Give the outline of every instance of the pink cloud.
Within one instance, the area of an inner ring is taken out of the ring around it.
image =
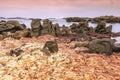
[[[109,13],[111,12],[120,13],[118,9],[119,7],[120,9],[120,0],[0,0],[0,9],[1,11],[0,16],[5,15],[24,15],[24,14],[28,16],[28,13],[31,17],[33,15],[37,16],[36,15],[40,16],[38,15],[47,16],[52,15],[61,16],[76,15],[76,16],[81,14],[85,15],[83,14],[92,14],[92,12],[97,14],[98,11],[98,13],[101,12],[108,11]],[[119,12],[115,12],[116,9]]]

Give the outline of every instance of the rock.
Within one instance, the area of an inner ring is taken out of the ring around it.
[[[11,37],[13,37],[14,33],[8,32],[3,32],[2,34],[4,38]]]
[[[112,25],[108,25],[110,26],[106,27],[106,33],[111,33],[112,31]]]
[[[23,37],[31,37],[30,29],[25,29],[21,31],[16,31],[13,36],[15,39],[19,39]]]
[[[96,34],[97,33],[101,33],[99,34],[103,33],[106,33],[106,27],[105,29],[106,25],[106,22],[105,21],[101,21],[97,26],[95,29]]]
[[[105,21],[108,23],[120,23],[120,17],[110,16],[102,16],[94,18],[91,20],[96,23],[96,22]]]
[[[80,22],[83,21],[81,22],[86,21],[88,20],[88,18],[84,18],[80,17],[82,18],[78,17],[67,17],[69,18],[65,18],[67,22]]]
[[[77,28],[78,24],[72,23],[74,24],[70,25],[70,28],[71,32],[75,33],[74,32],[76,33]]]
[[[79,47],[87,47],[87,49],[89,45],[89,41],[85,41],[81,43],[76,43],[74,47],[74,48]]]
[[[12,25],[14,25],[16,30],[23,30],[24,28],[18,21],[14,20],[9,20],[9,22],[8,20],[6,24],[8,28],[10,23],[11,26]]]
[[[50,30],[49,28],[51,27],[51,21],[47,20],[49,19],[44,19],[46,20],[43,20],[43,27],[42,34],[49,34]]]
[[[62,36],[68,36],[70,33],[70,29],[64,25],[63,25],[60,31]]]
[[[31,25],[33,36],[38,37],[40,34],[41,36],[42,25],[41,27],[40,19],[32,19]]]
[[[0,34],[0,40],[3,40],[4,39],[3,35]]]
[[[80,29],[81,27],[85,30],[83,31],[89,31],[88,22],[80,22],[79,25]]]
[[[14,20],[10,20],[6,22],[2,22],[0,25],[0,33],[5,32],[16,32],[16,31],[25,29],[18,21]]]
[[[24,27],[22,28],[25,29],[28,27],[24,24],[20,24]]]
[[[60,30],[59,24],[55,23],[57,24],[52,24],[52,27],[54,27],[55,35],[56,37],[60,36],[61,33]]]
[[[8,20],[6,24],[10,24],[16,26],[20,26],[20,23],[18,21],[14,20],[9,20],[9,22]]]
[[[95,33],[95,31],[93,27],[89,27],[89,32],[91,33]]]
[[[10,50],[10,55],[13,56],[14,55],[18,56],[24,51],[22,50],[17,48],[15,49]]]
[[[55,30],[53,25],[52,27],[52,22],[50,20],[46,19],[43,20],[43,25],[42,34],[49,34],[55,36]]]
[[[49,52],[54,53],[58,51],[58,45],[56,41],[47,41],[44,46],[43,49],[44,52],[47,48],[49,51]],[[48,53],[47,52],[47,54],[48,54]]]
[[[113,39],[96,39],[94,40],[81,43],[75,45],[75,47],[87,47],[88,48],[90,52],[94,52],[100,54],[98,53],[103,53],[101,54],[105,53],[107,55],[112,55],[110,54],[114,51],[112,50],[116,47],[114,46],[115,40]]]
[[[98,39],[94,40],[90,42],[88,47],[91,52],[101,53],[105,53],[106,55],[110,55],[112,53],[115,41],[112,39]]]

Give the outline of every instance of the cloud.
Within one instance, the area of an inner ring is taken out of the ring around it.
[[[56,16],[70,16],[75,15],[77,16],[82,14],[82,15],[86,14],[90,14],[93,15],[92,13],[96,14],[99,13],[106,11],[116,13],[120,13],[120,9],[119,12],[118,10],[120,7],[120,0],[0,0],[0,9],[2,14],[5,15],[10,15],[7,13],[11,13],[11,15],[19,15],[23,14],[24,16],[24,14],[28,16],[27,14],[32,15],[36,15],[47,16],[51,15]],[[118,12],[115,12],[116,9]],[[1,13],[0,15],[1,17]]]

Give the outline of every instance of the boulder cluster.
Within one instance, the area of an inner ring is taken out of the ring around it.
[[[20,24],[18,21],[14,20],[11,20],[7,21],[0,21],[0,34],[4,37],[0,38],[3,39],[8,37],[12,37],[18,39],[20,39],[22,37],[30,37],[30,29],[26,28],[25,24]]]
[[[54,24],[48,19],[44,19],[42,23],[40,19],[32,19],[31,25],[31,29],[29,28],[27,28],[25,24],[21,24],[17,21],[15,20],[4,21],[0,21],[0,34],[3,35],[3,38],[10,37],[17,39],[20,39],[22,37],[36,37],[47,34],[58,37],[61,36],[67,36],[72,33],[74,33],[81,38],[82,37],[86,38],[86,33],[93,33],[104,34],[111,33],[112,29],[112,25],[108,25],[110,26],[106,27],[106,22],[104,21],[99,22],[96,28],[90,27],[89,26],[87,21],[82,21],[78,23],[80,24],[74,23],[72,25],[68,26],[62,25],[64,26],[59,26],[59,24],[58,23]]]
[[[68,35],[69,33],[69,28],[63,25],[63,27],[60,27],[59,24],[55,23],[57,24],[52,24],[52,22],[50,20],[46,19],[43,20],[43,25],[41,25],[41,23],[40,19],[32,19],[31,25],[31,29],[26,27],[26,25],[24,24],[20,24],[18,21],[14,20],[4,21],[0,21],[0,33],[2,37],[1,39],[8,38],[6,37],[11,37],[16,39],[20,39],[22,37],[37,37],[41,35],[49,34],[50,35],[55,36],[57,37],[63,35],[61,36]]]
[[[97,23],[101,22],[99,21],[104,21],[108,23],[120,23],[120,17],[112,16],[99,16],[101,17],[92,18],[91,21]]]
[[[43,22],[39,19],[32,19],[31,26],[31,28],[28,28],[24,25],[26,24],[20,24],[18,21],[14,20],[4,21],[0,21],[0,38],[3,39],[9,37],[16,38],[14,39],[19,39],[23,37],[36,37],[47,34],[57,37],[71,37],[70,44],[73,41],[89,41],[86,43],[78,44],[74,45],[77,46],[81,47],[81,46],[89,48],[91,52],[102,53],[106,53],[106,55],[111,55],[109,54],[113,51],[115,51],[119,52],[120,47],[115,47],[114,45],[115,41],[111,39],[110,40],[111,35],[109,37],[109,39],[103,39],[98,40],[98,37],[96,37],[90,34],[90,33],[97,34],[104,34],[103,36],[107,35],[105,34],[110,34],[112,33],[112,25],[108,25],[110,26],[106,27],[106,22],[101,20],[95,28],[89,26],[87,21],[82,21],[77,24],[78,23],[74,23],[68,27],[64,25],[63,26],[59,26],[59,24],[54,24],[48,19],[44,19]],[[50,52],[57,52],[58,50],[58,46],[56,41],[48,41],[43,48],[43,51],[47,54],[49,55]],[[95,37],[95,39],[92,38]],[[14,52],[15,53],[13,50],[12,53]],[[46,51],[48,52],[45,52]]]
[[[104,21],[108,23],[120,23],[120,17],[112,16],[102,16],[93,18],[83,17],[69,17],[65,18],[67,22],[75,22],[88,21],[95,23],[100,23],[98,22]]]

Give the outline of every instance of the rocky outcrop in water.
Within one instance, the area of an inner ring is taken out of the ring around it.
[[[61,36],[68,36],[70,34],[70,30],[67,26],[63,25],[61,28],[60,33],[61,31]]]
[[[32,19],[31,26],[32,32],[32,36],[33,36],[37,37],[41,35],[42,25],[41,27],[40,19]]]
[[[101,34],[111,33],[112,31],[112,25],[108,25],[110,26],[106,27],[106,22],[105,21],[101,21],[97,26],[95,29],[95,32]]]
[[[59,24],[55,23],[57,24],[52,24],[52,22],[50,20],[46,19],[44,19],[43,22],[43,28],[41,33],[42,35],[47,34],[54,36],[58,36],[56,37],[60,36],[61,33]]]
[[[15,20],[8,20],[10,21],[5,22],[7,21],[1,21],[0,24],[0,33],[5,32],[15,32],[16,31],[25,29],[26,28],[17,21]]]
[[[101,17],[92,18],[91,21],[95,23],[98,23],[102,21],[106,21],[108,23],[120,23],[120,17],[112,16],[99,16]]]
[[[86,18],[82,17],[84,18],[80,17],[67,17],[69,18],[65,18],[67,22],[85,22],[89,20],[89,18],[85,17]]]

